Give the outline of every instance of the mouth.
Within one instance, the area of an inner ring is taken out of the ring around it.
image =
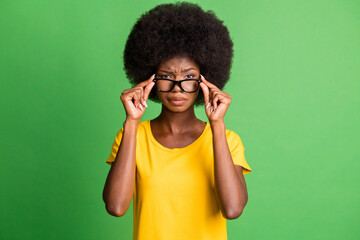
[[[174,105],[181,105],[186,102],[186,99],[178,97],[174,97],[176,98],[169,98],[169,102],[173,104]]]

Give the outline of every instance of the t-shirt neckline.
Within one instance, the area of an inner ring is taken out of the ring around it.
[[[168,148],[159,143],[155,138],[152,132],[151,127],[150,121],[152,120],[147,120],[147,126],[149,133],[150,138],[155,145],[162,149],[166,151],[172,151],[172,152],[176,151],[180,151],[185,150],[192,147],[202,140],[203,137],[206,133],[209,127],[209,123],[207,122],[206,121],[206,125],[202,133],[201,134],[195,141],[188,145],[182,148]]]

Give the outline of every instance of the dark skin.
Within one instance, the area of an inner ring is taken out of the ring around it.
[[[162,103],[162,110],[159,116],[151,121],[151,126],[152,132],[155,138],[159,143],[168,148],[182,148],[188,146],[198,138],[202,133],[207,123],[198,119],[195,114],[193,103],[198,95],[198,91],[194,93],[186,93],[181,90],[179,86],[176,85],[171,92],[158,92],[158,97]],[[160,64],[157,70],[156,75],[157,78],[164,78],[174,80],[178,80],[195,78],[199,78],[199,67],[193,62],[186,58],[181,58],[173,58]],[[168,99],[172,97],[178,97],[185,98],[186,102],[180,106],[172,104]]]
[[[241,166],[234,165],[227,142],[225,132],[224,116],[231,102],[230,95],[222,91],[201,76],[199,67],[191,58],[178,56],[161,63],[156,72],[156,77],[166,78],[178,81],[184,79],[197,78],[201,77],[202,81],[199,90],[194,93],[184,93],[177,84],[170,92],[158,92],[158,97],[162,104],[162,110],[159,116],[151,121],[151,130],[156,140],[166,148],[184,148],[199,138],[204,130],[206,123],[197,118],[194,111],[194,102],[200,90],[204,92],[205,111],[209,121],[213,135],[214,169],[216,196],[223,216],[228,219],[234,219],[240,216],[247,202],[247,189]],[[154,84],[153,77],[139,84],[135,87],[124,91],[121,96],[127,115],[124,125],[124,133],[115,162],[112,166],[108,176],[103,195],[107,210],[111,215],[118,216],[124,215],[130,204],[133,193],[135,175],[136,171],[135,156],[136,140],[134,136],[142,115],[147,107],[146,102],[149,94]],[[169,100],[174,97],[180,97],[186,100],[178,106]]]

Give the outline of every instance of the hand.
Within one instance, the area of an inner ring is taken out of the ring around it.
[[[138,84],[134,87],[133,88],[124,90],[121,95],[120,98],[124,106],[126,113],[126,118],[127,120],[131,120],[140,121],[141,118],[144,112],[147,105],[146,103],[149,95],[152,88],[155,84],[153,81],[155,74],[149,78],[149,79]]]
[[[225,114],[231,102],[231,98],[230,95],[222,91],[213,84],[209,82],[201,75],[200,74],[202,82],[200,84],[201,89],[202,87],[204,97],[205,107],[205,111],[208,118],[211,124],[212,123],[223,122]]]

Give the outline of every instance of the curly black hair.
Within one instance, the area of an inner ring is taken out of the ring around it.
[[[224,87],[229,78],[233,55],[233,43],[231,39],[227,28],[222,21],[217,18],[214,12],[210,10],[206,12],[197,4],[186,2],[177,2],[172,4],[161,4],[141,15],[133,27],[128,37],[124,51],[124,70],[131,84],[134,86],[147,79],[154,73],[161,62],[175,56],[187,56],[194,60],[200,67],[200,73],[210,82],[214,84],[220,89]],[[157,96],[156,89],[154,87],[149,95],[149,99],[155,102],[160,102]],[[203,94],[201,89],[194,104],[196,106],[204,104]]]

